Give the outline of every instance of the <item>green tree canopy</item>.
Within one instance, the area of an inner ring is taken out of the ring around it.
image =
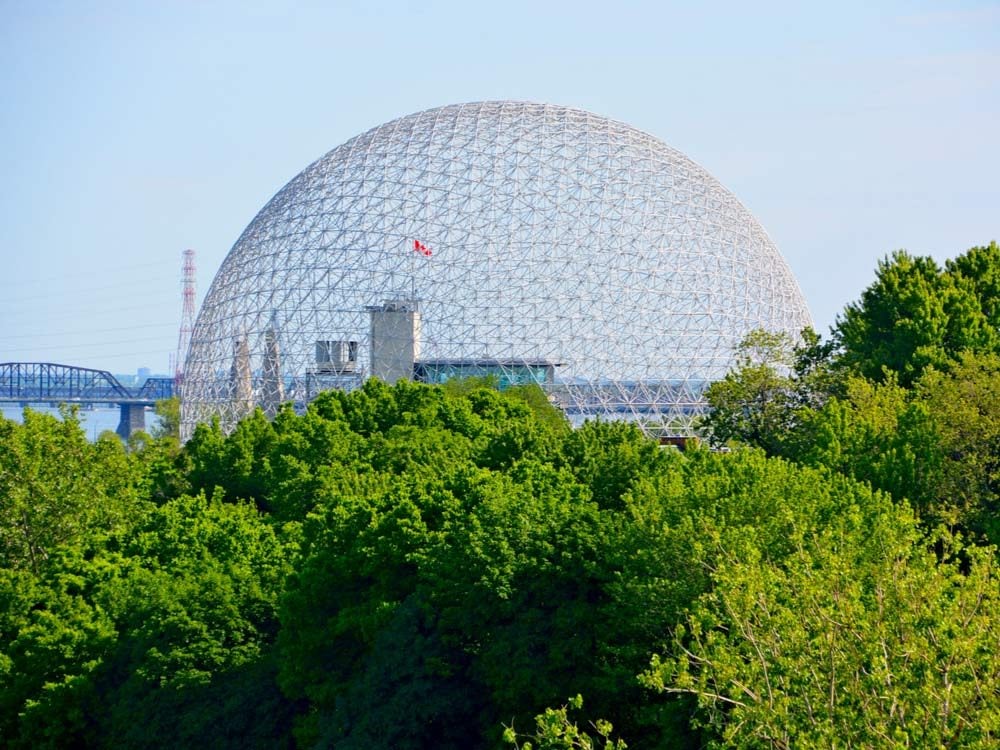
[[[964,352],[947,373],[930,371],[917,383],[915,399],[926,408],[937,442],[937,452],[941,457],[939,472],[925,485],[934,498],[934,520],[960,527],[994,544],[1000,543],[1000,417],[1000,355]]]
[[[868,377],[808,330],[799,343],[758,331],[741,347],[741,369],[713,388],[715,440],[733,444],[730,451],[664,449],[628,423],[590,423],[573,430],[539,390],[468,382],[439,387],[372,380],[353,392],[325,392],[300,415],[288,404],[271,419],[257,411],[226,435],[215,425],[202,425],[185,447],[169,436],[137,438],[126,447],[110,435],[90,444],[70,411],[62,421],[28,412],[24,425],[0,420],[0,734],[9,747],[181,747],[492,748],[509,742],[547,747],[619,747],[619,735],[636,748],[837,744],[989,746],[997,741],[997,578],[995,550],[974,545],[996,539],[999,355],[939,342],[944,359]],[[965,289],[986,319],[992,250],[985,247],[926,277]],[[559,707],[566,696],[585,695],[592,725]]]
[[[714,573],[712,591],[701,596],[677,634],[675,653],[654,660],[644,679],[652,688],[696,696],[698,703],[697,721],[717,738],[714,746],[755,748],[760,747],[837,746],[844,742],[872,747],[995,747],[1000,735],[1000,663],[994,658],[1000,623],[994,612],[1000,600],[1000,579],[993,551],[961,548],[945,538],[945,560],[912,538],[912,524],[904,524],[905,533],[880,524],[866,540],[834,529],[797,541],[797,550],[783,561],[767,563],[753,547],[729,547]]]
[[[0,417],[0,567],[30,570],[40,574],[49,558],[65,545],[71,545],[93,534],[112,531],[123,526],[144,505],[139,489],[142,479],[137,460],[127,454],[121,442],[111,433],[102,434],[95,442],[89,442],[80,426],[75,409],[63,407],[60,418],[26,409],[21,423]]]
[[[895,373],[903,386],[909,386],[929,366],[944,370],[960,351],[995,351],[1000,341],[997,329],[988,315],[994,312],[995,302],[985,300],[979,295],[990,292],[995,269],[992,263],[992,252],[974,251],[950,265],[954,272],[944,271],[930,257],[916,257],[899,250],[879,263],[875,282],[863,292],[859,301],[849,304],[837,321],[835,332],[842,349],[841,362],[869,379],[882,380],[887,372]]]

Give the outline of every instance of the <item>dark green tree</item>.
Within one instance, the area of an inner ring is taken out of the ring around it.
[[[994,240],[989,245],[974,247],[955,258],[947,261],[945,267],[948,274],[969,281],[980,303],[981,310],[994,330],[1000,330],[1000,246]]]
[[[842,348],[840,363],[873,380],[882,380],[887,372],[894,372],[903,386],[909,387],[928,366],[945,370],[954,357],[963,350],[994,351],[998,343],[998,333],[984,312],[984,306],[977,294],[977,281],[959,273],[946,273],[929,257],[913,257],[904,251],[898,251],[879,263],[875,282],[864,291],[859,301],[849,304],[838,318],[835,330],[837,340]]]

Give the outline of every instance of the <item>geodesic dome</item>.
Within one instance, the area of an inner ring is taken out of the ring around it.
[[[693,161],[646,133],[589,112],[547,104],[501,101],[445,106],[394,120],[353,138],[313,163],[282,188],[250,223],[223,262],[199,311],[184,368],[181,421],[184,433],[216,414],[227,428],[257,404],[272,413],[281,400],[304,404],[325,388],[354,388],[371,374],[411,377],[435,382],[458,375],[493,375],[502,383],[537,381],[572,418],[624,418],[684,434],[703,407],[702,390],[732,366],[734,347],[754,328],[797,334],[812,321],[792,273],[762,228],[736,198]]]

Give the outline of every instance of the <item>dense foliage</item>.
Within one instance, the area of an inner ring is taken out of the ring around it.
[[[728,450],[662,448],[630,425],[590,423],[573,431],[537,388],[495,389],[485,380],[432,387],[371,381],[354,393],[326,392],[298,416],[288,407],[271,420],[258,411],[227,435],[206,424],[182,447],[172,433],[176,404],[163,404],[164,428],[123,445],[111,434],[89,443],[69,409],[61,420],[27,411],[23,424],[0,420],[0,736],[8,747],[622,748],[628,747],[996,746],[1000,739],[1000,577],[996,554],[1000,481],[1000,251],[994,243],[939,266],[901,253],[885,260],[872,287],[845,311],[830,342],[808,332],[800,343],[758,331],[741,347],[739,368],[711,388],[710,439]]]

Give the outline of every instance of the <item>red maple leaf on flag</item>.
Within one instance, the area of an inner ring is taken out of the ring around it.
[[[432,251],[425,245],[421,241],[414,239],[414,251],[419,252],[428,257],[432,255]]]

